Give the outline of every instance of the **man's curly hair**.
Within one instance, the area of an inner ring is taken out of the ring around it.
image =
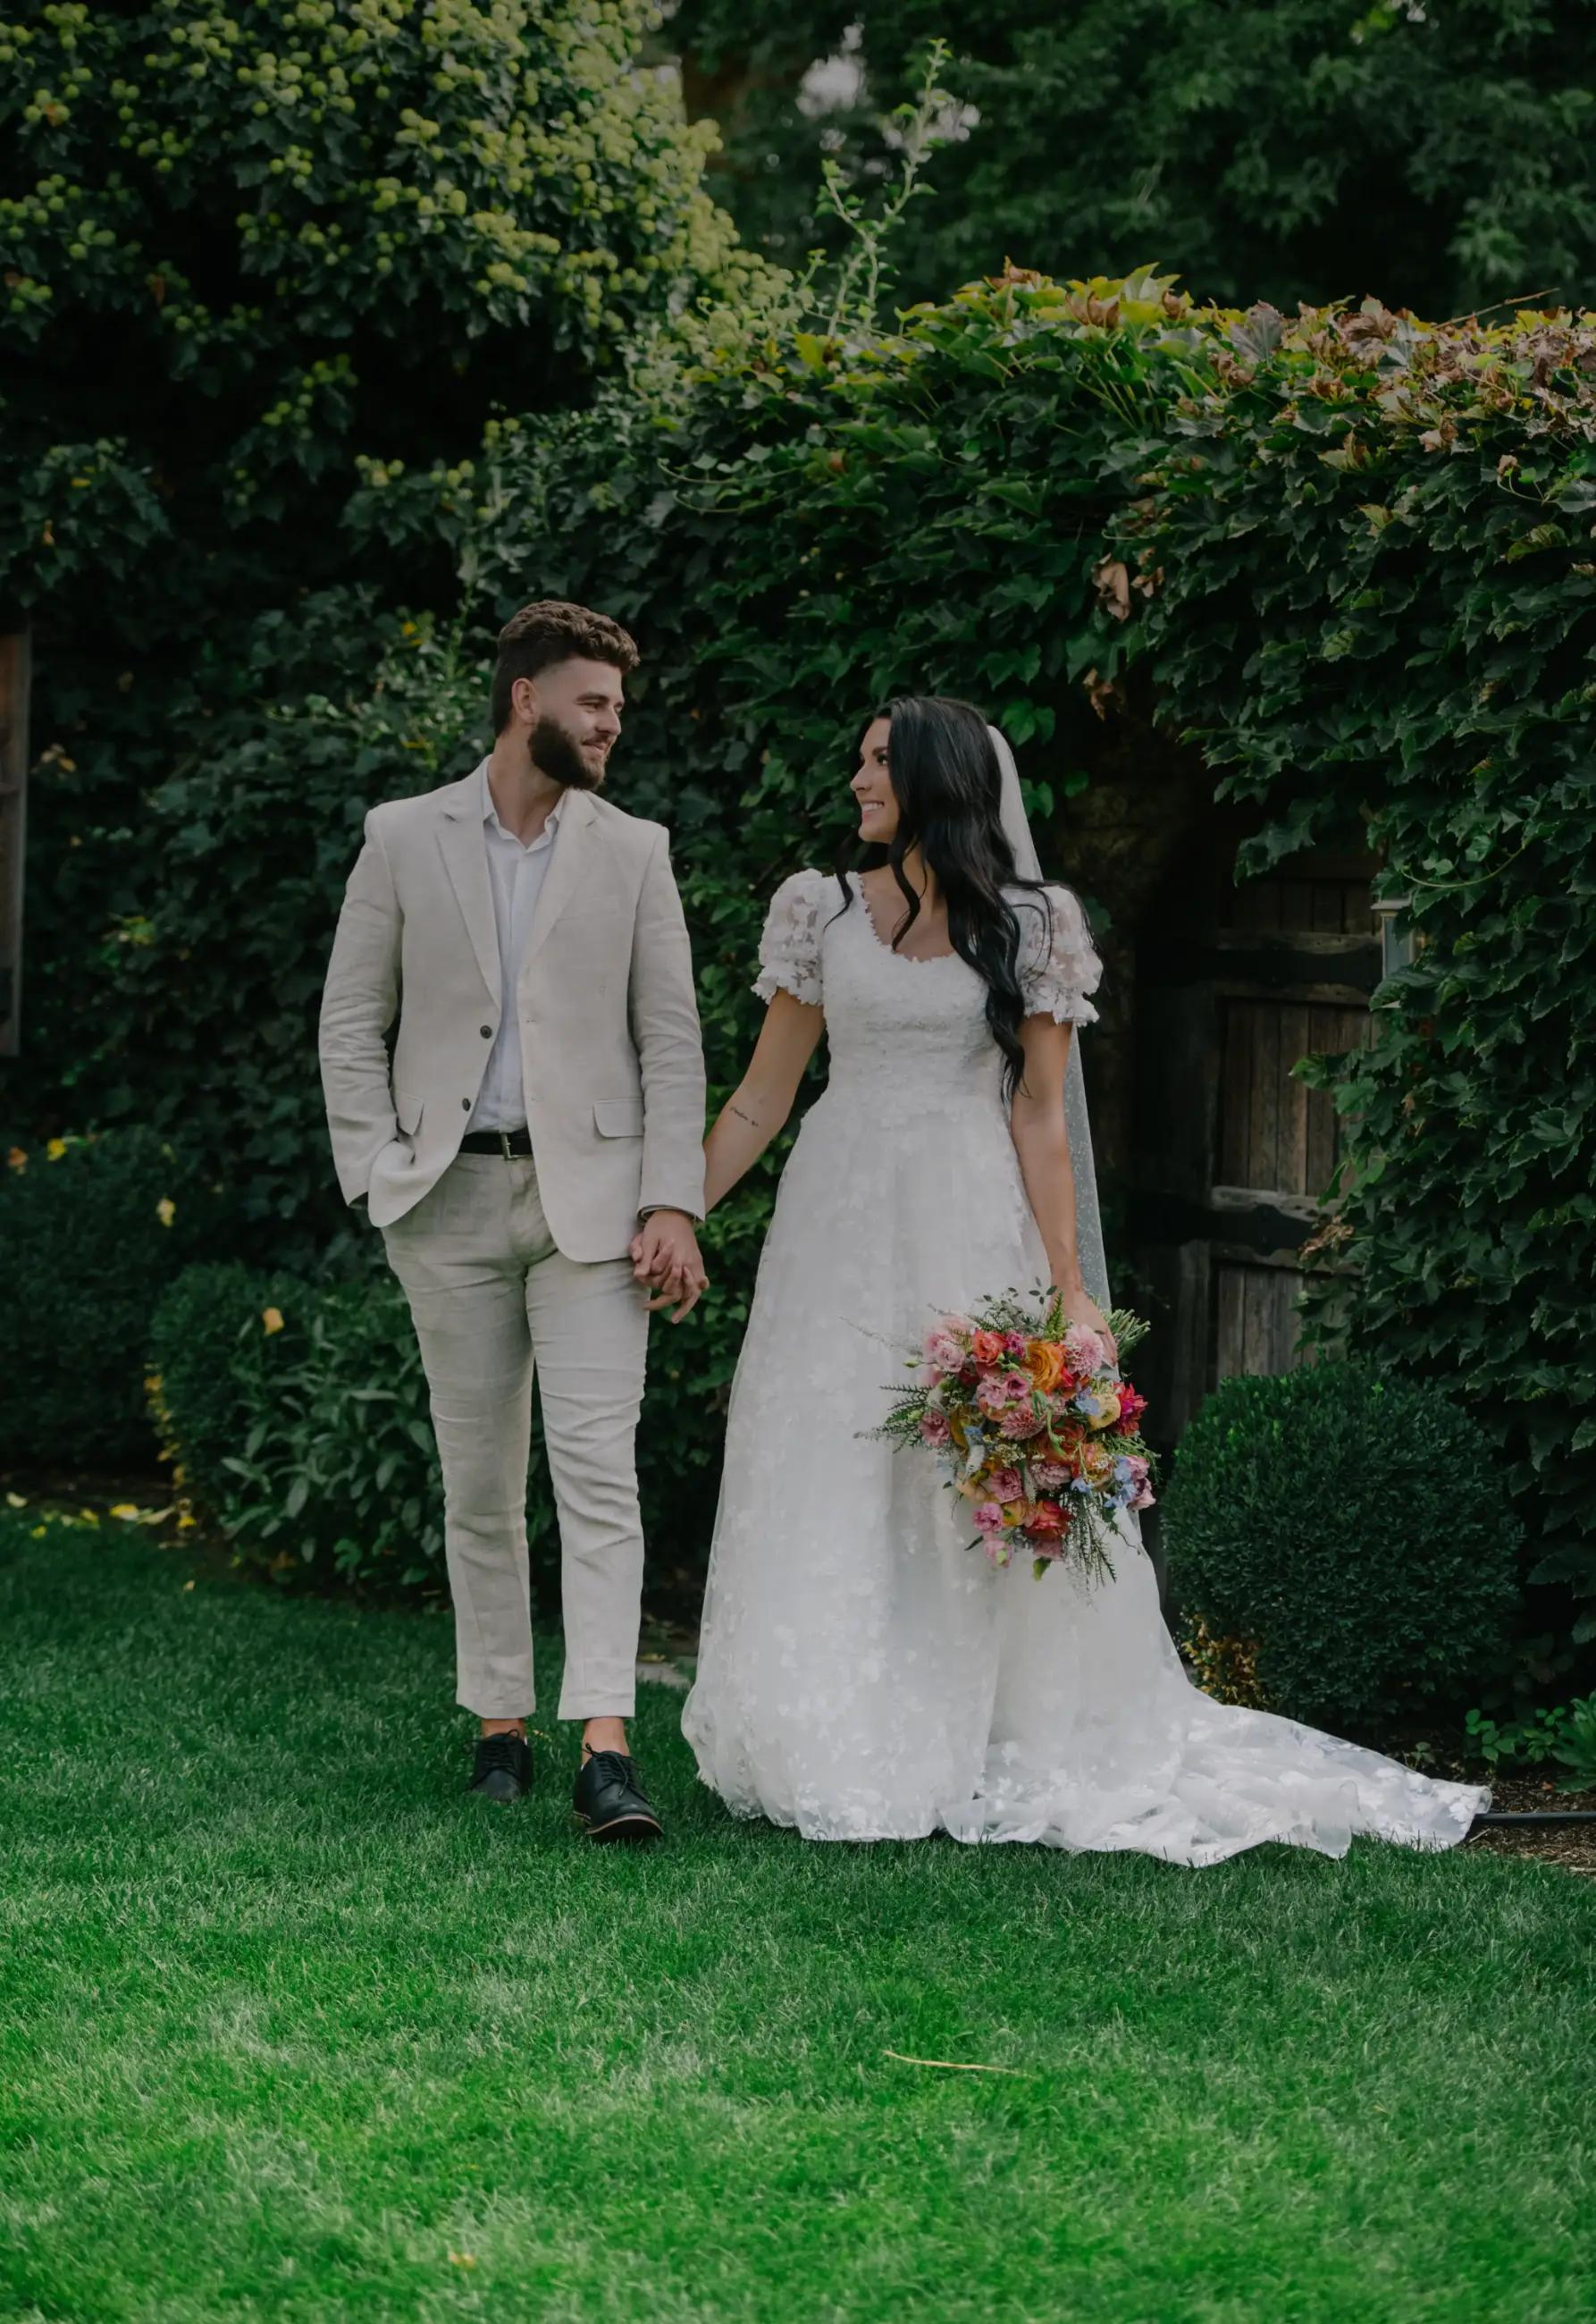
[[[636,669],[639,657],[634,639],[614,620],[573,603],[545,599],[520,609],[500,631],[491,686],[491,708],[495,734],[501,733],[509,723],[512,710],[511,690],[518,678],[535,678],[545,669],[565,659],[580,658],[609,663],[624,674]]]

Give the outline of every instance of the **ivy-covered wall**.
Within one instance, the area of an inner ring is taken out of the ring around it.
[[[1591,1099],[1591,646],[1596,643],[1596,337],[1589,318],[1517,314],[1498,327],[1420,326],[1378,308],[1280,316],[1200,309],[1161,278],[1066,285],[1015,272],[910,314],[893,333],[745,329],[647,397],[618,393],[557,421],[492,420],[474,456],[424,469],[371,465],[347,518],[359,553],[400,575],[451,563],[462,577],[462,617],[390,613],[353,590],[329,592],[259,625],[232,703],[151,798],[142,836],[161,872],[148,908],[113,927],[81,1102],[86,1117],[146,1118],[225,1146],[256,1234],[325,1246],[340,1226],[326,1169],[314,1067],[314,1004],[340,886],[367,803],[461,771],[479,744],[491,624],[534,594],[598,603],[636,631],[646,654],[613,781],[619,801],[670,823],[693,927],[712,1078],[724,1087],[744,1059],[758,1011],[746,988],[765,897],[795,864],[825,860],[848,827],[848,749],[861,716],[894,687],[942,687],[975,697],[1014,738],[1055,864],[1114,923],[1179,835],[1193,785],[1245,800],[1265,825],[1257,862],[1335,829],[1370,832],[1426,938],[1418,963],[1380,995],[1389,1035],[1351,1071],[1352,1167],[1327,1231],[1356,1264],[1348,1331],[1363,1351],[1454,1382],[1497,1452],[1500,1492],[1523,1511],[1541,1573],[1567,1592],[1596,1590],[1596,1467],[1590,1345],[1596,1264],[1596,1122]],[[656,1376],[651,1457],[699,1473],[673,1554],[702,1553],[723,1389],[770,1192],[764,1176],[712,1222],[717,1297]],[[1400,1465],[1392,1483],[1392,1554],[1401,1554]]]
[[[1596,1637],[1596,332],[1591,318],[1524,316],[1497,331],[1465,323],[1435,333],[1373,307],[1346,318],[1252,317],[1235,329],[1215,388],[1170,411],[1168,438],[1115,530],[1133,593],[1124,652],[1151,665],[1160,700],[1191,722],[1226,794],[1259,803],[1271,819],[1248,854],[1253,864],[1361,824],[1386,866],[1380,891],[1406,899],[1416,957],[1377,993],[1380,1038],[1337,1065],[1336,1103],[1352,1117],[1351,1155],[1321,1241],[1356,1266],[1350,1307],[1321,1306],[1320,1335],[1456,1387],[1498,1452],[1497,1490],[1523,1508],[1536,1545],[1536,1576],[1573,1591],[1578,1638]],[[1392,1502],[1392,1555],[1401,1555],[1400,1488]]]

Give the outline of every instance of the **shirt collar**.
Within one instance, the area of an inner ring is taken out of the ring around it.
[[[506,830],[499,817],[489,782],[489,761],[484,758],[477,770],[482,819],[485,825],[500,832],[507,839],[514,836]],[[538,840],[530,844],[535,847],[546,841],[552,841],[557,831],[564,803],[564,795],[551,810]]]

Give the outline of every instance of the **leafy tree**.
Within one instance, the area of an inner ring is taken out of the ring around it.
[[[1061,274],[1114,273],[1152,256],[1221,303],[1266,298],[1284,309],[1377,290],[1389,304],[1438,317],[1542,290],[1577,304],[1596,291],[1596,8],[1591,0],[1450,0],[1363,5],[1351,0],[1021,0],[997,10],[971,0],[807,0],[778,8],[752,0],[680,0],[667,31],[683,56],[690,106],[719,122],[727,148],[716,185],[750,242],[793,263],[817,238],[811,210],[821,158],[834,157],[857,186],[871,186],[893,165],[891,112],[913,85],[918,52],[937,34],[952,45],[947,78],[968,115],[934,171],[935,200],[916,207],[899,257],[905,296],[934,299],[1013,260]]]
[[[358,451],[402,459],[468,449],[494,402],[526,412],[582,399],[592,377],[675,303],[726,276],[733,236],[699,185],[710,129],[684,129],[674,91],[628,60],[647,14],[637,0],[531,9],[521,0],[362,0],[337,9],[320,0],[188,0],[181,6],[110,11],[61,0],[0,21],[0,123],[7,133],[0,230],[8,256],[3,328],[8,367],[0,589],[32,602],[138,574],[142,626],[170,625],[220,593],[242,611],[348,561],[335,522]]]
[[[398,466],[469,454],[496,403],[527,413],[580,403],[676,315],[744,288],[757,272],[701,185],[711,127],[687,128],[672,79],[631,62],[650,18],[647,0],[205,0],[121,8],[0,0],[0,613],[31,615],[37,629],[35,732],[42,751],[31,892],[31,1049],[52,1047],[111,917],[137,912],[148,867],[127,847],[141,790],[182,759],[204,768],[207,710],[235,697],[240,641],[253,618],[331,580],[392,582],[381,562],[364,564],[342,520],[365,455]],[[453,568],[419,561],[403,575],[412,602],[454,591]]]

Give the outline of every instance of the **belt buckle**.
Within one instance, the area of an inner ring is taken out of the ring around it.
[[[498,1132],[502,1156],[507,1162],[513,1157],[510,1141],[510,1131],[501,1128]]]

